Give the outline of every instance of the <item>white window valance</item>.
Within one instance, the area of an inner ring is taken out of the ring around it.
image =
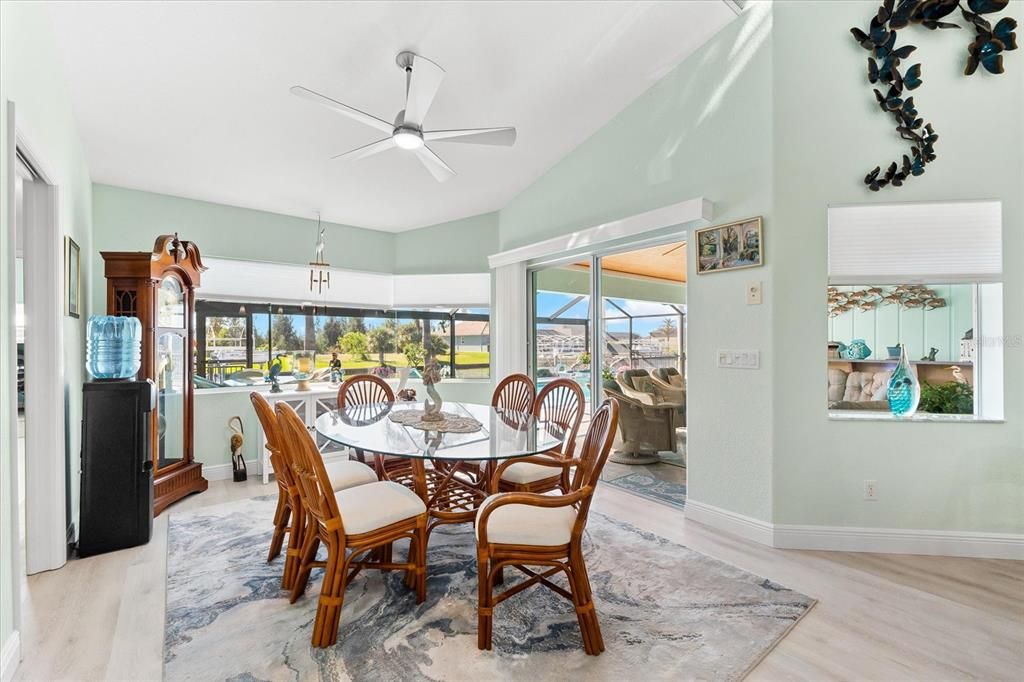
[[[201,284],[197,294],[199,298],[232,301],[262,300],[271,303],[311,303],[341,307],[391,308],[396,307],[487,307],[490,302],[490,273],[401,275],[330,268],[331,285],[322,296],[315,296],[309,289],[309,265],[264,262],[208,257],[203,259],[208,268],[202,275]]]
[[[829,283],[835,285],[862,284],[997,282],[1001,280],[1002,268],[1001,205],[1000,201],[967,201],[841,206],[828,208],[829,254]]]

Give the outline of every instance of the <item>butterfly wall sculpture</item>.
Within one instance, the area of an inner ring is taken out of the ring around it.
[[[874,94],[880,108],[894,117],[899,136],[910,143],[910,155],[904,154],[901,163],[893,161],[883,173],[879,165],[864,177],[864,183],[874,192],[888,185],[899,187],[911,176],[918,176],[924,173],[926,165],[936,159],[935,146],[938,136],[931,125],[918,115],[912,96],[905,97],[905,92],[917,89],[921,84],[921,64],[914,64],[902,72],[899,65],[917,49],[912,45],[896,46],[897,31],[911,24],[919,24],[929,29],[960,29],[961,25],[945,21],[958,8],[963,18],[975,29],[975,39],[969,44],[965,75],[973,75],[980,67],[992,74],[1003,74],[1002,52],[1016,49],[1015,20],[1009,17],[1002,18],[994,25],[983,16],[1001,11],[1008,5],[1009,0],[967,0],[967,9],[957,0],[885,0],[872,19],[867,32],[856,27],[849,29],[860,45],[872,54],[868,59],[868,81],[876,86]]]

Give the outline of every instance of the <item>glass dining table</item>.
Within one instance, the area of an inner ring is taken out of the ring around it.
[[[460,418],[470,418],[480,424],[473,432],[433,431],[399,423],[400,411],[423,410],[423,403],[414,401],[354,405],[326,412],[316,419],[315,429],[324,438],[362,453],[407,459],[409,466],[380,468],[388,480],[403,484],[415,491],[425,502],[431,517],[428,533],[440,524],[472,522],[480,505],[488,494],[489,483],[499,463],[505,460],[529,456],[558,448],[563,444],[564,430],[561,426],[539,420],[531,414],[472,403],[445,402],[442,411]]]

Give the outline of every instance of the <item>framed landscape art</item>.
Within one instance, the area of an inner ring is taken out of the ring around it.
[[[696,230],[697,256],[697,273],[701,274],[760,266],[764,263],[764,253],[762,229],[762,218],[760,216],[722,225]]]

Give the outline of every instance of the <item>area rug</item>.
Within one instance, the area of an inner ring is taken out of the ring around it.
[[[169,524],[164,676],[165,680],[355,680],[360,681],[461,680],[734,680],[742,678],[814,604],[808,597],[657,536],[595,513],[588,524],[585,554],[606,647],[600,657],[585,656],[574,612],[568,602],[537,586],[508,600],[495,609],[493,651],[478,651],[476,644],[477,585],[472,527],[451,525],[433,533],[428,553],[428,599],[418,606],[398,573],[362,572],[346,592],[338,644],[325,650],[311,649],[310,641],[321,572],[316,570],[307,595],[291,606],[280,588],[281,558],[268,565],[265,560],[275,499],[255,498],[172,515]],[[506,585],[517,579],[506,570]]]
[[[681,509],[685,507],[686,493],[686,485],[673,483],[662,480],[651,474],[639,472],[601,482],[612,485],[632,493],[663,504],[667,504]]]

